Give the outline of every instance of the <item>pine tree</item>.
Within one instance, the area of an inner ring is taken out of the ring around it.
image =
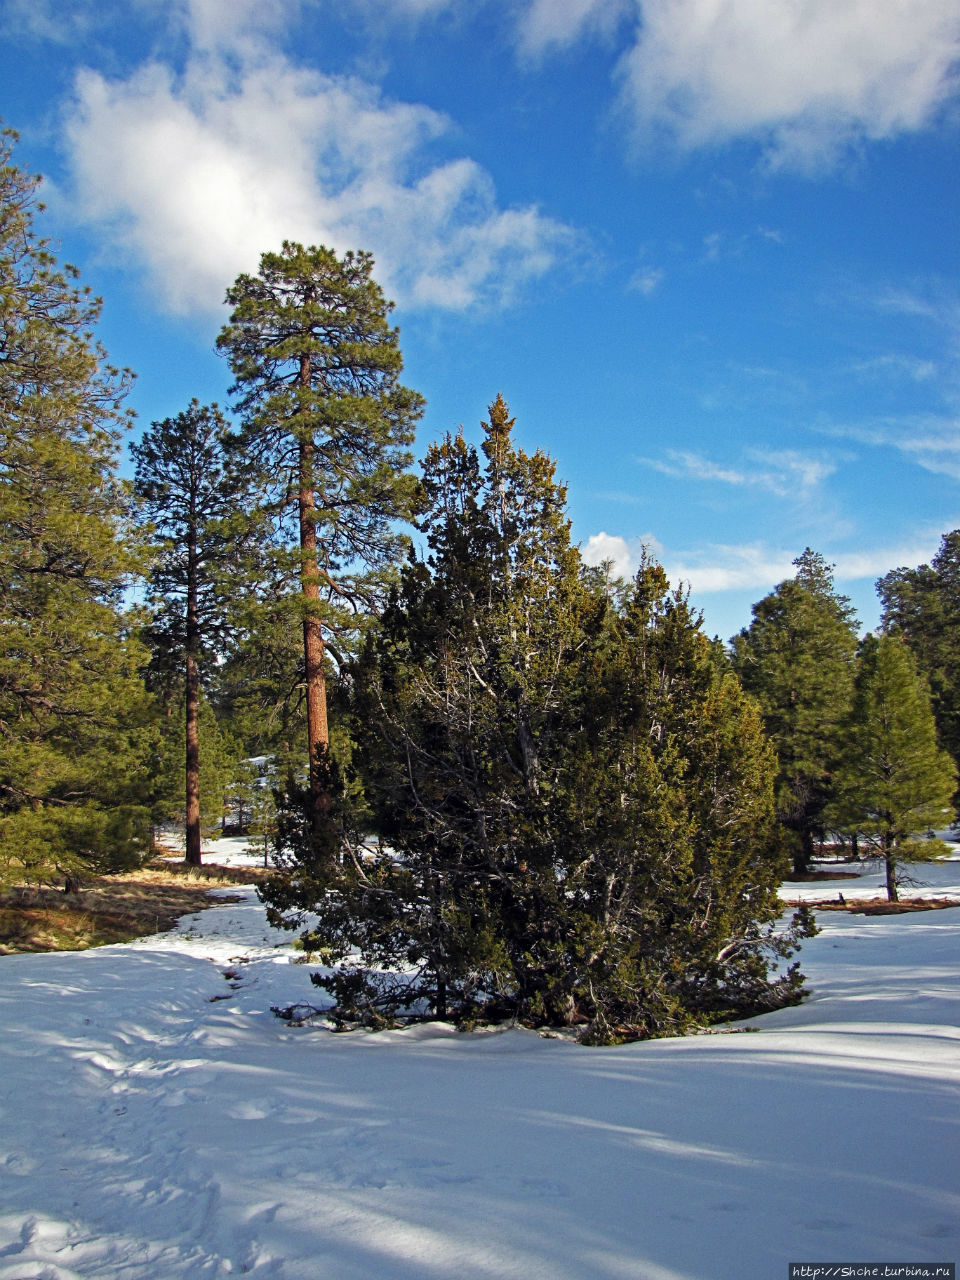
[[[960,770],[960,529],[943,535],[939,550],[929,565],[924,564],[915,569],[899,568],[890,572],[876,584],[883,604],[882,627],[886,630],[900,633],[915,656],[919,668],[928,679],[940,742]],[[960,793],[959,789],[954,798],[955,813],[960,817]]]
[[[174,687],[183,689],[186,862],[201,865],[200,779],[201,775],[199,725],[202,664],[223,655],[229,624],[229,602],[241,593],[241,555],[254,530],[245,515],[243,483],[227,453],[228,425],[216,406],[204,407],[194,400],[185,412],[154,424],[130,450],[136,466],[135,492],[154,536],[154,560],[151,573],[153,619],[150,631],[156,665],[175,666],[179,678]]]
[[[397,331],[387,323],[391,307],[372,278],[372,256],[349,252],[341,259],[328,249],[285,242],[281,252],[263,254],[257,276],[241,275],[226,294],[232,314],[217,343],[231,363],[239,409],[244,416],[242,446],[270,487],[276,512],[296,527],[310,771],[310,791],[317,814],[328,808],[321,787],[322,757],[329,745],[325,667],[328,650],[355,610],[368,607],[377,596],[376,573],[391,568],[402,548],[395,522],[412,516],[417,498],[407,450],[423,406],[422,398],[399,383],[402,364]]]
[[[135,849],[147,816],[141,805],[144,708],[138,668],[142,656],[122,615],[123,590],[137,564],[127,514],[128,498],[115,473],[119,438],[126,419],[121,407],[130,379],[108,365],[103,349],[91,337],[101,305],[76,283],[76,271],[59,265],[34,228],[38,181],[12,164],[13,133],[5,132],[0,143],[0,527],[0,846],[6,877],[47,876],[95,862],[115,864]]]
[[[839,748],[840,726],[851,696],[857,644],[856,621],[847,599],[835,592],[830,568],[821,556],[808,548],[796,561],[796,577],[783,582],[753,608],[753,621],[732,640],[733,664],[743,686],[757,698],[778,757],[777,815],[792,842],[795,873],[806,872],[814,851],[814,839],[823,833],[823,811],[830,797],[830,773]]]
[[[910,651],[899,636],[867,636],[862,644],[852,706],[845,725],[845,747],[838,770],[836,807],[840,820],[881,853],[885,866],[888,899],[897,901],[898,864],[930,858],[932,845],[915,839],[918,834],[944,824],[957,780],[956,771],[948,754],[939,749],[927,682],[918,672]]]

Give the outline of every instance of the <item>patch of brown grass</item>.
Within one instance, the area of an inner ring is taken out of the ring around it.
[[[880,897],[868,899],[853,899],[843,902],[837,900],[809,901],[804,904],[799,901],[784,901],[785,907],[797,907],[805,905],[815,912],[824,911],[845,911],[851,914],[880,915],[897,914],[941,909],[960,906],[960,900],[953,898],[906,899],[895,902]]]
[[[255,883],[260,876],[254,869],[207,866],[196,868],[159,859],[136,870],[116,875],[92,878],[77,892],[67,893],[51,888],[14,887],[0,894],[0,953],[75,950],[131,940],[171,929],[181,916],[239,899],[235,897],[209,897],[210,888]]]

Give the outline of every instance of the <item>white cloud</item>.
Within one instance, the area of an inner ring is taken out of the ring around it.
[[[451,129],[447,118],[423,106],[390,101],[366,82],[299,69],[264,45],[258,24],[262,6],[249,0],[232,7],[229,23],[218,0],[193,0],[178,14],[193,43],[182,76],[154,61],[119,82],[89,71],[79,74],[66,126],[74,195],[83,216],[109,233],[112,246],[146,268],[159,295],[175,311],[213,310],[239,270],[255,270],[261,251],[279,248],[283,238],[375,252],[378,278],[389,292],[409,305],[454,308],[506,303],[523,284],[544,274],[577,240],[571,229],[532,208],[500,209],[489,173],[467,158],[431,163],[428,147]]]
[[[302,0],[231,0],[227,5],[221,0],[173,0],[140,0],[141,3],[153,3],[158,10],[167,7],[171,18],[184,28],[193,50],[206,52],[227,51],[234,55],[252,56],[265,47],[265,32],[280,30],[290,24],[302,7]]]
[[[745,591],[766,592],[795,575],[794,561],[803,549],[773,548],[761,542],[741,544],[710,544],[694,550],[673,550],[662,547],[649,535],[630,539],[602,532],[589,538],[582,552],[586,564],[596,565],[612,560],[614,573],[625,578],[632,577],[639,565],[642,548],[649,549],[662,564],[671,583],[689,587],[693,596]],[[834,577],[837,584],[876,579],[898,565],[915,565],[927,562],[936,551],[940,534],[922,533],[898,543],[853,551],[825,554],[826,562],[834,566]]]
[[[659,559],[662,547],[651,534],[643,535],[628,540],[618,535],[610,535],[603,531],[589,537],[581,552],[584,563],[591,566],[599,566],[606,563],[611,563],[612,572],[615,577],[631,578],[637,572],[644,549]]]
[[[865,579],[875,580],[897,566],[915,567],[930,560],[938,548],[940,535],[932,533],[927,536],[920,536],[899,544],[855,552],[838,553],[833,557],[836,581],[840,583]]]
[[[697,552],[679,552],[669,558],[665,566],[672,581],[687,583],[693,593],[709,593],[748,589],[757,590],[769,589],[785,579],[793,576],[794,570],[792,562],[798,553],[771,549],[761,544],[728,545],[712,544]]]
[[[693,593],[710,593],[746,589],[766,589],[793,575],[793,560],[799,552],[775,551],[760,544],[732,545],[712,544],[695,551],[668,551],[650,535],[628,538],[602,532],[589,537],[581,553],[586,564],[595,565],[611,560],[615,575],[630,578],[636,573],[644,549],[650,551],[663,566],[672,585],[687,584]]]
[[[622,98],[642,135],[663,130],[685,149],[718,144],[749,136],[766,144],[768,163],[809,169],[832,163],[848,144],[891,137],[926,126],[956,89],[960,36],[960,6],[953,0],[703,0],[635,0],[641,17],[635,44],[621,62]]]

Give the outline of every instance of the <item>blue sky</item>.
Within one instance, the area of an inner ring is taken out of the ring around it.
[[[726,638],[750,620],[750,605],[791,572],[791,562],[808,544],[825,555],[867,627],[878,620],[873,581],[891,567],[930,560],[942,533],[960,526],[960,77],[960,1],[947,0],[269,0],[2,0],[0,115],[21,133],[18,162],[46,176],[44,230],[105,301],[100,335],[113,358],[139,374],[130,402],[143,423],[178,412],[193,396],[226,404],[229,372],[213,351],[227,285],[285,238],[374,251],[378,277],[395,301],[408,382],[428,398],[419,447],[462,424],[471,439],[497,391],[510,402],[522,446],[548,450],[567,484],[574,531],[588,559],[611,558],[627,573],[645,542],[704,611],[707,629]]]

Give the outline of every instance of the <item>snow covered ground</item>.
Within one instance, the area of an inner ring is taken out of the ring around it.
[[[195,1280],[244,1274],[298,1280],[781,1280],[790,1261],[956,1261],[960,1252],[960,908],[880,918],[823,912],[822,931],[802,952],[813,995],[804,1005],[752,1020],[758,1030],[589,1050],[520,1030],[461,1035],[442,1025],[374,1035],[288,1027],[270,1014],[270,1005],[316,1000],[307,966],[294,964],[288,936],[271,932],[251,890],[242,902],[189,917],[172,934],[83,953],[0,957],[0,1280]],[[929,892],[960,894],[959,860],[921,868]],[[803,887],[805,896],[835,896],[836,882]]]

